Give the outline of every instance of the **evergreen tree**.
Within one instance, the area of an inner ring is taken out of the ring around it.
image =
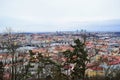
[[[68,50],[64,52],[64,54],[67,60],[66,63],[69,64],[74,64],[73,70],[71,72],[71,76],[72,80],[77,80],[81,79],[84,80],[85,78],[85,72],[87,68],[86,66],[89,61],[89,60],[86,48],[85,49],[85,44],[83,43],[78,39],[74,41],[75,45],[71,45],[72,49],[73,48],[75,49],[72,51]]]
[[[3,64],[4,63],[0,62],[0,80],[3,80],[3,73],[4,71]]]

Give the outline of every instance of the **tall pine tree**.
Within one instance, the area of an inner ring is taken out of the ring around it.
[[[73,70],[71,72],[71,76],[72,80],[77,80],[81,79],[84,80],[85,78],[85,72],[87,68],[86,66],[89,61],[89,60],[86,48],[85,49],[85,44],[78,39],[74,41],[75,45],[72,45],[72,48],[75,50],[72,51],[68,50],[64,52],[64,54],[67,59],[66,63],[69,64],[74,64]]]
[[[4,71],[3,64],[0,60],[0,80],[3,80],[3,73]]]

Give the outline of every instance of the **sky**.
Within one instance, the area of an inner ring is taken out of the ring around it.
[[[98,23],[103,26],[107,24],[105,27],[104,31],[109,31],[115,30],[113,31],[118,31],[120,30],[119,26],[120,22],[120,0],[0,0],[0,31],[3,31],[6,27],[10,27],[14,29],[14,30],[21,31],[33,32],[56,31],[63,31],[80,29],[95,30],[97,31],[101,29],[101,26],[95,25]],[[117,23],[115,22],[115,24],[113,25],[109,27],[109,22],[107,21],[113,21],[115,20],[116,22],[117,19]],[[116,28],[113,28],[114,25],[116,26]],[[103,21],[107,22],[103,24]],[[92,25],[90,25],[94,23],[96,24]]]

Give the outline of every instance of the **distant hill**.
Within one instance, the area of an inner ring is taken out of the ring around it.
[[[72,31],[84,29],[88,31],[101,31],[120,32],[120,19],[108,20],[99,21],[79,22],[81,21],[75,22],[70,22],[64,23],[60,24],[62,23],[49,22],[45,22],[37,23],[39,22],[34,23],[36,22],[31,22],[19,19],[12,18],[8,17],[0,17],[0,26],[1,30],[0,32],[1,32],[3,28],[8,27],[10,27],[14,29],[15,30],[25,32],[51,32],[55,31],[53,32],[58,31]]]

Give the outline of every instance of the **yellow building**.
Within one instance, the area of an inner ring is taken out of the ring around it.
[[[100,76],[104,76],[104,71],[102,70],[97,70],[87,69],[86,71],[86,75],[88,75],[88,77]]]

